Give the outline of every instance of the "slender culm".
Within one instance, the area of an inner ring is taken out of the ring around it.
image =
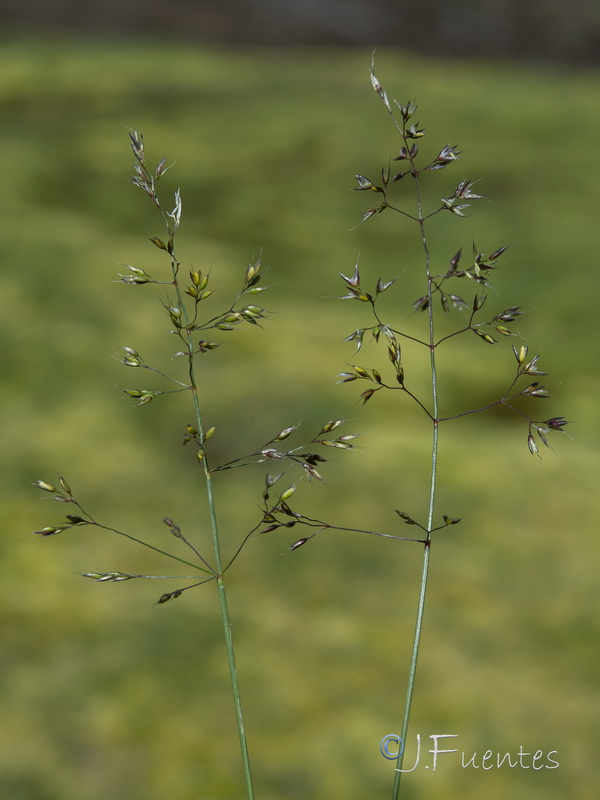
[[[430,422],[430,466],[428,500],[421,521],[412,512],[396,511],[404,523],[420,528],[425,536],[417,541],[423,546],[423,559],[413,641],[409,659],[408,679],[393,781],[392,799],[398,800],[403,770],[404,744],[407,740],[416,682],[430,563],[436,532],[458,523],[460,519],[444,514],[438,523],[436,505],[440,429],[458,417],[481,413],[500,406],[526,420],[527,444],[531,454],[539,454],[537,440],[549,447],[548,434],[555,430],[563,430],[567,420],[561,417],[539,421],[529,416],[517,403],[520,397],[548,398],[549,391],[537,381],[524,386],[522,379],[544,375],[537,365],[538,356],[528,360],[526,345],[512,346],[518,368],[497,399],[485,406],[444,417],[440,411],[438,375],[438,352],[441,345],[473,333],[487,346],[498,344],[496,336],[509,337],[514,334],[509,327],[522,313],[517,305],[503,310],[483,320],[480,313],[486,301],[485,289],[489,284],[491,272],[499,267],[499,260],[507,248],[502,246],[486,256],[473,245],[473,260],[463,266],[464,258],[460,248],[449,260],[449,266],[442,270],[432,262],[428,237],[429,225],[438,214],[450,213],[459,218],[464,217],[470,200],[482,199],[473,189],[474,181],[462,180],[431,210],[426,210],[422,192],[422,180],[426,174],[434,176],[459,160],[460,152],[457,146],[449,144],[439,149],[433,158],[422,160],[420,148],[426,130],[413,120],[417,107],[412,101],[404,105],[389,97],[375,75],[373,62],[370,73],[372,87],[384,105],[400,137],[399,155],[393,160],[400,162],[403,168],[393,175],[390,166],[381,169],[381,180],[373,180],[361,174],[356,175],[358,191],[374,192],[380,199],[380,203],[362,213],[362,224],[382,213],[398,213],[403,229],[411,225],[422,246],[424,293],[412,305],[413,312],[426,314],[425,335],[421,338],[395,327],[393,323],[384,320],[377,306],[378,296],[394,283],[395,279],[388,281],[378,280],[375,292],[367,291],[357,265],[352,276],[342,275],[348,293],[341,299],[370,304],[374,324],[357,330],[345,338],[361,350],[365,335],[369,332],[375,345],[385,342],[395,375],[388,379],[377,370],[356,365],[340,376],[345,383],[359,379],[371,384],[360,396],[363,405],[380,392],[393,391],[413,402]],[[401,347],[409,345],[418,348],[428,360],[430,387],[429,397],[419,397],[404,370]],[[453,311],[468,315],[467,321],[460,321],[452,333],[438,338],[436,331],[436,313],[449,314]],[[414,212],[391,200],[395,183],[402,188],[412,185]],[[453,287],[461,282],[475,288],[474,298],[468,303]]]

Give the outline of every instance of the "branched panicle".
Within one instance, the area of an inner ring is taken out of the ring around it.
[[[424,246],[426,292],[411,303],[413,312],[426,312],[429,336],[416,337],[394,326],[392,321],[382,319],[377,302],[381,294],[395,283],[396,277],[371,283],[364,281],[357,262],[351,275],[340,273],[346,292],[339,299],[358,301],[367,307],[372,317],[371,323],[354,330],[344,340],[354,344],[359,353],[367,335],[368,341],[385,343],[394,374],[389,377],[372,368],[352,364],[349,371],[341,372],[340,382],[364,381],[372,384],[359,398],[363,405],[379,392],[387,390],[399,391],[409,396],[433,421],[446,422],[455,417],[487,410],[494,406],[503,406],[524,418],[528,425],[528,445],[531,452],[538,452],[531,444],[534,432],[547,447],[546,433],[553,430],[564,431],[564,426],[551,426],[532,417],[514,403],[519,397],[548,398],[550,390],[536,382],[523,387],[520,379],[526,376],[547,374],[537,369],[538,356],[525,363],[527,350],[523,344],[514,349],[519,368],[497,400],[483,409],[472,409],[450,417],[445,417],[432,408],[430,401],[412,394],[404,372],[400,340],[426,347],[434,357],[440,345],[469,332],[486,344],[497,345],[500,337],[522,337],[512,326],[525,312],[518,306],[511,306],[483,319],[480,313],[487,300],[485,289],[489,287],[493,271],[499,268],[509,245],[498,247],[487,255],[473,242],[471,257],[467,261],[461,247],[438,272],[431,261],[426,232],[432,219],[447,210],[459,217],[464,217],[471,201],[484,198],[473,190],[478,181],[468,178],[461,179],[441,200],[427,209],[422,198],[422,182],[427,173],[444,169],[460,161],[460,151],[456,145],[448,144],[434,151],[433,157],[421,157],[421,141],[426,135],[425,129],[413,121],[418,106],[413,102],[402,104],[390,98],[375,75],[372,62],[371,83],[384,105],[400,136],[401,144],[394,160],[407,163],[405,169],[391,176],[388,166],[382,168],[380,181],[358,173],[356,191],[372,191],[381,197],[379,204],[361,213],[362,222],[379,213],[398,213],[417,229]],[[466,315],[453,333],[437,338],[435,332],[435,300],[446,315],[455,310]],[[393,184],[407,176],[412,177],[416,206],[397,205],[392,195]],[[458,285],[465,280],[484,290],[473,292],[470,299]]]
[[[147,195],[160,216],[162,231],[149,237],[150,244],[164,255],[166,262],[162,275],[156,278],[143,267],[128,264],[118,278],[121,283],[131,286],[154,285],[161,288],[161,300],[170,335],[176,337],[179,350],[175,353],[180,373],[171,374],[156,366],[146,354],[142,355],[138,345],[123,345],[115,355],[123,366],[160,381],[158,386],[145,384],[121,390],[139,406],[144,406],[160,397],[181,392],[190,399],[191,422],[187,425],[182,443],[195,446],[208,503],[208,520],[202,528],[210,533],[213,553],[209,559],[201,551],[207,546],[204,540],[198,547],[169,516],[163,520],[174,542],[186,549],[185,558],[124,531],[96,520],[75,498],[70,487],[61,476],[56,484],[41,479],[33,484],[59,502],[71,504],[76,513],[69,513],[59,525],[48,525],[34,532],[41,537],[47,537],[85,526],[114,533],[166,557],[191,567],[199,574],[183,576],[134,574],[117,570],[83,572],[84,577],[106,584],[130,580],[162,578],[185,581],[185,585],[159,595],[158,606],[179,597],[188,590],[207,583],[216,585],[227,652],[247,796],[251,800],[254,796],[245,731],[243,722],[224,576],[246,539],[226,564],[223,558],[213,487],[214,474],[220,467],[213,468],[207,448],[208,441],[216,432],[216,427],[205,423],[199,399],[197,360],[209,358],[230,333],[244,327],[259,328],[268,316],[267,310],[256,302],[258,297],[268,286],[261,285],[266,271],[260,259],[254,260],[242,271],[238,291],[231,300],[214,304],[219,295],[212,284],[210,271],[192,267],[184,277],[177,251],[177,235],[182,221],[183,205],[181,191],[177,189],[171,202],[165,207],[156,187],[170,167],[163,158],[154,169],[149,166],[142,134],[132,129],[129,136],[134,158],[132,184]],[[321,456],[291,451],[280,456],[310,478],[322,479],[315,466]],[[235,460],[236,467],[266,459],[263,446],[248,458]],[[279,497],[282,509],[295,488],[291,487]],[[273,442],[278,442],[294,431],[291,427],[274,438]]]
[[[74,504],[82,514],[70,514],[58,525],[49,525],[35,532],[41,536],[50,536],[85,525],[113,531],[184,563],[191,563],[222,585],[222,576],[233,560],[224,565],[212,487],[214,474],[235,467],[242,467],[276,458],[286,463],[285,469],[298,468],[301,477],[324,481],[316,466],[327,458],[314,452],[305,452],[301,446],[288,450],[281,450],[278,444],[296,431],[297,425],[287,428],[249,454],[220,465],[212,465],[206,443],[216,432],[216,427],[205,423],[200,405],[197,378],[197,361],[208,357],[219,348],[231,333],[244,327],[259,328],[268,319],[268,312],[256,299],[269,287],[264,285],[265,268],[260,258],[252,260],[242,271],[238,290],[231,300],[215,305],[220,295],[212,284],[211,271],[192,267],[184,278],[177,252],[177,234],[182,221],[183,205],[181,190],[177,189],[172,202],[165,206],[157,188],[159,181],[171,167],[163,157],[155,168],[149,167],[143,135],[135,130],[129,130],[129,138],[134,158],[132,184],[146,194],[159,214],[163,231],[149,237],[150,244],[163,253],[166,259],[166,268],[157,279],[143,267],[126,265],[127,271],[119,274],[120,282],[132,286],[157,284],[163,293],[160,298],[171,335],[176,337],[179,349],[173,356],[184,363],[179,375],[166,372],[151,363],[151,359],[141,353],[137,346],[123,345],[114,355],[123,366],[160,379],[159,386],[144,385],[120,390],[138,406],[144,406],[160,397],[177,393],[187,394],[191,400],[192,420],[186,427],[182,442],[196,447],[197,460],[204,478],[209,504],[209,522],[215,559],[210,563],[170,518],[164,518],[171,534],[194,553],[190,562],[96,520],[78,504],[62,476],[58,485],[41,480],[33,484],[61,502]],[[347,434],[329,442],[314,436],[309,445],[351,449],[355,434]],[[125,580],[125,572],[87,573],[98,576],[103,582]],[[167,597],[179,597],[182,590],[178,590]],[[165,602],[166,595],[162,595],[160,603]]]
[[[546,400],[550,395],[548,387],[536,379],[546,374],[538,366],[539,355],[528,358],[527,346],[521,343],[513,348],[517,363],[515,371],[505,379],[496,400],[481,408],[471,408],[458,414],[444,416],[437,378],[438,362],[449,346],[457,346],[464,336],[476,336],[483,344],[498,347],[501,339],[512,337],[523,340],[515,325],[524,312],[517,304],[486,313],[487,290],[496,269],[500,268],[508,246],[501,246],[485,253],[473,242],[471,255],[452,247],[453,256],[440,265],[432,258],[429,245],[429,229],[439,214],[450,213],[459,219],[466,217],[472,201],[482,199],[476,180],[468,176],[452,183],[448,188],[424,193],[425,185],[429,191],[430,175],[455,166],[460,160],[461,151],[455,143],[434,147],[431,156],[424,155],[422,149],[427,130],[414,118],[418,108],[414,102],[402,104],[389,96],[375,75],[372,61],[370,73],[372,87],[382,102],[401,139],[395,161],[402,165],[397,173],[385,165],[376,179],[361,173],[356,175],[356,191],[374,193],[378,202],[362,212],[359,225],[382,213],[397,214],[403,228],[412,228],[423,248],[423,291],[419,297],[405,304],[406,309],[426,318],[422,334],[417,336],[385,317],[378,302],[381,293],[393,285],[395,276],[366,280],[358,263],[348,275],[340,272],[345,292],[339,299],[361,303],[370,318],[344,338],[360,352],[366,342],[386,348],[391,367],[382,372],[367,365],[361,355],[361,365],[352,364],[338,376],[341,383],[361,382],[367,385],[358,398],[363,405],[382,392],[395,392],[417,406],[431,423],[431,454],[428,503],[422,522],[406,511],[396,511],[403,524],[417,527],[424,533],[424,551],[421,584],[400,740],[406,741],[416,675],[433,534],[461,522],[460,518],[443,514],[441,524],[434,523],[437,489],[437,467],[441,429],[459,417],[484,412],[496,406],[505,409],[525,420],[529,452],[539,455],[538,441],[550,448],[549,435],[563,430],[568,420],[557,416],[540,421],[530,415],[525,400]],[[414,389],[410,373],[405,374],[403,352],[408,347],[421,352],[428,363],[430,371],[430,393],[423,397]],[[437,322],[440,311],[444,315],[461,314],[452,333],[440,337]],[[398,799],[404,749],[399,751],[394,781],[393,797]]]
[[[406,537],[334,525],[291,508],[300,480],[324,482],[322,471],[330,449],[353,451],[358,434],[338,431],[344,419],[328,420],[310,440],[290,447],[287,440],[295,434],[300,423],[289,425],[246,455],[215,465],[209,440],[218,433],[215,425],[206,423],[200,401],[198,362],[210,358],[235,330],[262,328],[270,313],[258,301],[265,289],[264,278],[267,271],[260,258],[254,259],[241,271],[238,290],[230,300],[221,300],[210,271],[192,266],[185,275],[178,253],[178,233],[185,211],[179,188],[165,207],[157,185],[170,167],[163,158],[154,169],[149,166],[142,134],[132,129],[129,134],[134,161],[131,183],[149,197],[160,218],[161,231],[148,237],[150,245],[158,250],[164,259],[163,273],[156,277],[143,266],[126,265],[118,281],[129,286],[158,286],[169,337],[174,337],[178,348],[173,357],[178,370],[158,368],[140,344],[129,343],[116,349],[115,358],[130,371],[158,382],[120,390],[139,407],[169,395],[181,394],[190,400],[190,421],[183,432],[182,444],[195,449],[208,506],[207,521],[199,527],[205,534],[198,546],[171,517],[163,518],[174,552],[163,548],[164,528],[159,546],[99,521],[83,508],[62,476],[54,483],[39,479],[33,485],[57,501],[71,505],[72,511],[58,525],[47,525],[34,533],[45,538],[83,527],[110,532],[194,569],[195,574],[179,576],[138,574],[113,569],[81,573],[86,578],[105,584],[142,579],[172,579],[183,584],[158,596],[157,605],[163,605],[194,588],[208,583],[216,587],[227,654],[248,800],[253,800],[254,794],[242,711],[225,582],[225,576],[251,538],[273,531],[288,531],[298,525],[308,530],[306,535],[289,546],[290,554],[324,530],[376,535],[399,539]],[[235,468],[275,463],[281,468],[276,476],[267,473],[257,518],[252,506],[253,522],[248,532],[234,543],[228,559],[222,555],[222,536],[219,528],[213,483],[219,474]],[[272,487],[286,474],[287,482],[278,493]],[[207,535],[212,543],[212,555],[204,555]],[[377,293],[388,287],[379,283]],[[176,553],[184,548],[184,557]]]

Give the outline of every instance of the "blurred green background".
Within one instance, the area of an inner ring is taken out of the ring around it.
[[[132,164],[127,125],[144,132],[150,162],[176,161],[161,186],[169,194],[182,187],[183,215],[178,251],[184,266],[210,271],[217,312],[238,287],[248,263],[262,253],[271,287],[258,298],[272,313],[267,325],[223,335],[225,346],[205,357],[203,399],[216,461],[247,452],[298,420],[309,438],[331,417],[350,420],[342,432],[361,432],[360,448],[325,465],[327,487],[300,485],[296,507],[335,523],[408,534],[392,511],[397,507],[423,518],[427,492],[429,429],[411,406],[390,393],[361,408],[356,399],[366,384],[335,384],[348,361],[374,367],[382,358],[369,347],[356,357],[344,337],[369,322],[364,307],[335,300],[359,253],[365,284],[400,276],[382,305],[403,329],[416,331],[423,322],[409,306],[423,292],[419,243],[398,217],[381,215],[354,229],[371,196],[350,191],[356,171],[374,178],[399,148],[398,137],[369,83],[370,51],[216,49],[154,40],[5,39],[0,46],[2,181],[2,460],[3,486],[0,794],[17,800],[221,799],[244,796],[216,597],[210,585],[157,608],[156,598],[179,582],[94,584],[76,574],[92,570],[170,573],[171,565],[119,538],[82,529],[44,540],[29,532],[59,521],[64,508],[32,488],[29,481],[64,474],[82,503],[99,519],[173,550],[161,518],[170,515],[209,557],[209,536],[193,455],[179,444],[192,412],[181,394],[136,409],[117,389],[154,385],[110,356],[126,344],[169,372],[176,368],[160,291],[113,282],[125,262],[159,275],[165,264],[147,237],[163,234],[151,205],[127,180]],[[484,253],[511,243],[487,303],[497,311],[516,304],[529,311],[519,327],[548,372],[553,399],[539,401],[540,417],[565,415],[574,439],[556,434],[541,461],[528,455],[525,429],[518,419],[496,414],[460,420],[443,430],[438,511],[465,519],[435,543],[412,727],[429,750],[431,734],[459,734],[448,746],[471,753],[557,750],[558,770],[462,768],[456,758],[443,755],[436,773],[422,765],[405,780],[407,798],[593,798],[598,779],[598,550],[597,303],[599,78],[595,71],[428,59],[381,49],[377,55],[377,77],[398,100],[416,99],[427,135],[421,147],[433,156],[449,141],[464,151],[461,163],[427,177],[426,196],[435,203],[464,178],[477,179],[485,197],[463,221],[449,215],[432,226],[432,256],[440,272],[461,245],[468,254],[473,238]],[[325,800],[389,796],[394,766],[378,753],[382,736],[399,731],[420,573],[419,548],[387,540],[332,532],[281,558],[296,536],[292,530],[251,541],[230,576],[230,603],[258,798]],[[441,383],[449,414],[497,398],[515,367],[509,341],[496,348],[464,338],[444,348]],[[224,547],[230,555],[255,520],[265,470],[260,467],[218,477]],[[425,366],[407,349],[406,369],[425,392]]]

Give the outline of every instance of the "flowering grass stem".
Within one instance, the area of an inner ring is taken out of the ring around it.
[[[254,800],[254,791],[246,732],[245,728],[230,616],[222,561],[221,548],[212,475],[207,454],[204,450],[199,455],[199,466],[202,472],[205,485],[213,549],[217,592],[227,656],[232,693],[241,754],[243,772],[248,800]],[[171,263],[173,278],[178,304],[185,326],[182,338],[187,347],[190,387],[192,394],[197,435],[201,442],[205,442],[205,428],[200,405],[194,358],[195,349],[190,328],[190,320],[178,278],[179,264],[175,256],[174,245],[171,254]],[[167,220],[167,228],[172,242],[174,233]]]
[[[562,431],[567,422],[563,416],[537,421],[514,403],[520,398],[548,398],[548,388],[535,380],[522,388],[521,379],[546,375],[537,365],[539,356],[528,359],[526,345],[512,346],[517,365],[515,374],[504,393],[484,406],[447,416],[440,415],[436,356],[439,345],[472,333],[488,345],[497,346],[498,340],[492,333],[505,337],[519,336],[507,327],[523,313],[518,306],[513,306],[484,321],[477,316],[486,302],[486,294],[475,294],[471,305],[446,287],[459,281],[484,288],[489,285],[489,273],[498,267],[498,260],[508,247],[500,247],[488,255],[480,253],[473,242],[473,260],[465,267],[460,266],[462,250],[456,251],[444,273],[433,274],[426,224],[440,213],[451,213],[457,217],[464,217],[469,204],[462,201],[482,199],[474,190],[475,181],[462,179],[452,192],[426,213],[422,201],[421,178],[444,169],[458,160],[461,153],[455,145],[447,144],[433,158],[421,165],[420,144],[426,130],[412,120],[418,107],[412,102],[402,105],[388,95],[375,75],[373,61],[371,67],[371,85],[385,106],[402,141],[399,154],[394,160],[404,163],[401,171],[391,175],[391,161],[381,171],[380,182],[357,173],[357,191],[375,193],[381,202],[362,213],[362,223],[384,212],[397,212],[405,221],[418,226],[423,255],[426,292],[412,304],[414,312],[427,312],[428,335],[426,340],[407,334],[385,323],[375,307],[378,297],[396,281],[379,278],[374,293],[363,288],[358,263],[352,275],[341,274],[347,292],[341,299],[369,303],[376,325],[358,329],[344,339],[355,343],[359,352],[366,332],[370,332],[373,342],[385,341],[395,373],[395,383],[388,380],[376,369],[351,364],[351,371],[340,374],[343,382],[362,380],[371,385],[360,397],[363,405],[377,393],[389,389],[401,392],[411,398],[431,422],[431,451],[426,523],[420,523],[405,511],[396,511],[406,524],[418,526],[425,532],[425,539],[418,539],[424,546],[419,594],[398,754],[396,759],[392,798],[399,800],[405,744],[407,738],[416,680],[433,539],[433,533],[461,520],[443,514],[443,525],[435,525],[435,516],[440,425],[462,417],[502,407],[527,421],[527,444],[531,455],[540,455],[537,440],[549,448],[548,434],[552,431]],[[400,340],[424,346],[429,350],[429,398],[425,401],[407,387]],[[390,203],[389,196],[393,184],[403,179],[412,180],[416,209],[410,212]],[[454,311],[466,312],[466,317],[452,332],[436,341],[436,315],[438,307],[434,300],[439,300],[444,314]]]
[[[434,516],[437,481],[437,469],[439,440],[438,395],[433,294],[433,284],[430,265],[430,255],[422,210],[421,192],[419,176],[414,163],[414,158],[411,154],[409,158],[412,174],[414,179],[417,203],[418,221],[424,253],[425,271],[428,289],[428,316],[432,413],[428,413],[432,423],[432,437],[430,483],[427,516],[427,535],[424,546],[421,581],[409,671],[404,711],[401,730],[402,741],[406,742],[407,738],[414,691],[423,622],[431,552],[431,536],[434,526]],[[396,762],[392,798],[396,800],[399,796],[403,760],[405,749],[403,746]],[[404,126],[402,131],[405,147],[407,143],[406,132]]]

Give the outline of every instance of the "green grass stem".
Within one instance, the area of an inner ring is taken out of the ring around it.
[[[255,800],[251,771],[249,753],[241,703],[241,699],[229,610],[223,572],[221,550],[212,475],[206,453],[203,453],[200,463],[205,483],[215,563],[217,591],[227,655],[230,678],[240,745],[243,771],[248,800]],[[186,329],[185,338],[188,350],[189,375],[194,407],[196,427],[201,441],[205,439],[204,426],[198,394],[193,352],[194,346],[190,331]],[[173,250],[171,258],[173,277],[178,303],[187,327],[190,321],[177,276],[179,266]]]
[[[416,677],[423,622],[431,552],[431,535],[434,525],[434,515],[437,480],[437,470],[439,435],[439,413],[434,310],[433,303],[433,286],[430,265],[430,254],[427,239],[423,214],[420,183],[412,154],[409,159],[415,183],[418,221],[424,254],[428,301],[428,316],[432,409],[432,439],[430,485],[427,518],[427,534],[424,547],[421,581],[409,671],[405,704],[401,730],[401,740],[406,745]],[[400,789],[405,746],[400,751],[396,764],[392,796],[393,800],[398,800]],[[405,145],[409,145],[403,125],[402,134]]]

